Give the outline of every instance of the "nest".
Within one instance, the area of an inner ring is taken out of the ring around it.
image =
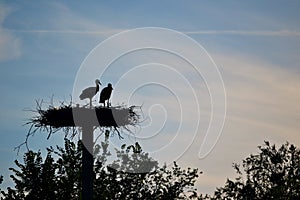
[[[24,142],[15,148],[19,151],[20,147],[25,144],[28,150],[27,142],[29,137],[34,135],[38,131],[43,131],[48,132],[48,140],[52,134],[60,130],[64,130],[66,138],[70,133],[72,138],[78,134],[78,128],[87,126],[92,127],[100,127],[101,130],[105,131],[106,128],[116,131],[118,134],[120,139],[122,139],[121,133],[119,132],[119,128],[123,128],[131,133],[130,127],[136,127],[140,122],[140,115],[135,111],[141,106],[132,106],[128,107],[124,106],[108,107],[95,107],[89,108],[84,106],[80,108],[78,104],[75,107],[71,101],[68,105],[63,102],[59,107],[54,107],[52,102],[47,109],[43,109],[43,101],[36,100],[37,105],[35,110],[28,110],[37,113],[24,125],[30,125],[30,128],[27,134]]]
[[[101,130],[106,133],[106,130],[109,129],[117,132],[120,139],[123,139],[119,130],[119,128],[123,128],[131,133],[131,127],[136,127],[140,122],[140,115],[135,111],[141,110],[141,106],[133,106],[127,107],[123,105],[114,107],[95,107],[89,108],[85,106],[81,107],[77,104],[76,106],[71,102],[66,105],[63,101],[59,107],[53,106],[53,102],[49,105],[47,109],[43,109],[43,101],[36,100],[37,105],[35,110],[28,109],[36,114],[24,125],[31,125],[26,137],[25,141],[16,147],[17,153],[23,145],[27,145],[26,146],[29,151],[28,145],[28,141],[29,137],[34,135],[38,131],[44,131],[48,132],[48,140],[52,134],[62,129],[65,133],[65,137],[69,137],[70,133],[72,138],[78,134],[78,128],[85,127],[100,127],[100,131]]]
[[[36,118],[32,119],[32,123],[37,127],[50,126],[53,128],[74,127],[83,127],[87,126],[100,127],[120,127],[130,125],[136,125],[138,122],[138,115],[134,111],[134,106],[128,108],[124,107],[112,107],[108,108],[104,107],[92,107],[94,108],[78,107],[64,106],[58,108],[52,107],[46,110],[40,110],[39,114]]]
[[[110,108],[104,107],[93,107],[91,108],[67,105],[62,105],[59,107],[54,107],[50,105],[48,109],[44,110],[39,105],[37,108],[37,113],[39,114],[32,118],[29,123],[38,128],[49,128],[56,129],[72,127],[83,127],[87,126],[100,127],[122,127],[130,125],[136,126],[139,121],[139,117],[134,110],[136,106],[127,107],[123,106],[111,107]]]

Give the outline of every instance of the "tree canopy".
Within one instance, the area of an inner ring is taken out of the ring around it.
[[[242,164],[234,164],[233,166],[239,176],[233,180],[227,179],[225,186],[218,188],[215,192],[213,197],[207,199],[276,199],[300,199],[300,150],[293,145],[288,143],[282,145],[278,148],[274,145],[272,145],[266,140],[263,146],[258,146],[259,152],[258,154],[252,154],[242,161]]]
[[[129,146],[123,145],[120,150],[116,150],[116,159],[109,163],[108,161],[112,155],[108,148],[108,137],[100,145],[95,146],[94,159],[94,199],[208,199],[212,200],[221,199],[243,199],[247,200],[264,199],[300,199],[300,150],[293,145],[288,143],[283,144],[278,148],[267,141],[261,146],[258,147],[259,152],[256,154],[252,154],[243,160],[241,164],[232,164],[237,173],[237,177],[233,180],[227,179],[225,185],[216,189],[212,196],[208,195],[198,194],[195,186],[195,182],[201,172],[196,169],[183,169],[174,161],[172,168],[165,166],[160,167],[157,161],[153,160],[148,153],[144,152],[138,143]],[[47,149],[47,156],[43,159],[40,152],[36,152],[30,151],[24,154],[23,163],[15,161],[17,168],[10,168],[14,174],[11,177],[15,184],[14,188],[9,188],[5,191],[1,191],[3,200],[16,199],[32,200],[39,199],[81,199],[81,171],[82,163],[81,159],[83,146],[80,140],[77,144],[71,141],[66,139],[64,147],[51,147]],[[0,175],[0,183],[4,180]]]
[[[158,162],[149,157],[148,153],[143,152],[138,142],[129,146],[123,145],[121,149],[116,151],[117,159],[110,163],[107,162],[111,154],[108,149],[108,140],[106,137],[105,141],[95,147],[94,178],[94,199],[197,199],[197,193],[194,184],[199,174],[198,169],[181,169],[175,161],[171,169],[166,166],[159,167]],[[40,152],[36,152],[30,151],[24,154],[24,164],[16,160],[15,163],[18,169],[10,168],[14,173],[11,177],[15,184],[14,188],[7,188],[7,191],[1,191],[4,200],[13,199],[27,200],[43,199],[47,200],[60,199],[76,200],[81,198],[81,188],[82,150],[83,146],[80,140],[77,144],[71,141],[66,139],[64,147],[48,148],[46,158],[43,159]]]

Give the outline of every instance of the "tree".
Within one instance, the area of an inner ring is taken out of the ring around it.
[[[108,165],[108,158],[112,155],[108,149],[108,139],[106,136],[105,141],[95,147],[94,180],[94,199],[193,199],[197,199],[197,193],[194,184],[199,173],[197,169],[190,169],[184,170],[179,167],[175,161],[171,170],[166,166],[159,167],[158,162],[149,157],[148,153],[143,152],[138,143],[129,146],[123,145],[121,149],[116,151],[117,159]],[[51,147],[47,149],[47,157],[43,159],[40,152],[36,152],[30,151],[24,154],[24,164],[18,161],[14,161],[18,169],[10,168],[14,174],[11,177],[15,184],[14,188],[7,188],[7,191],[1,191],[4,200],[13,199],[27,200],[44,199],[64,199],[73,200],[81,198],[81,169],[82,165],[81,160],[83,146],[80,140],[77,145],[66,138],[64,148],[58,147],[55,148]]]
[[[259,153],[255,155],[251,155],[242,161],[242,165],[235,164],[233,165],[239,176],[233,180],[228,179],[226,182],[224,187],[218,188],[215,192],[213,197],[207,199],[283,199],[300,199],[300,150],[293,145],[288,143],[284,144],[278,149],[267,141],[266,140],[264,145],[258,147]]]
[[[116,150],[116,158],[113,162],[107,163],[112,154],[109,150],[108,136],[107,134],[105,140],[99,145],[95,145],[94,154],[94,199],[209,199],[213,200],[218,199],[291,199],[300,199],[300,150],[293,145],[288,143],[282,145],[278,148],[266,141],[263,145],[258,147],[259,151],[257,154],[252,154],[242,161],[242,164],[232,164],[238,175],[234,180],[228,179],[223,187],[217,188],[213,196],[205,195],[198,195],[194,185],[199,173],[197,169],[181,169],[175,161],[171,169],[166,166],[159,167],[158,162],[149,157],[149,154],[144,152],[138,143],[129,146],[123,145],[120,150]],[[20,200],[51,199],[64,199],[73,200],[81,198],[81,169],[82,165],[81,160],[83,146],[80,140],[77,144],[66,139],[64,147],[47,148],[47,156],[43,159],[40,152],[36,152],[30,151],[24,154],[24,163],[14,161],[19,169],[9,168],[15,173],[11,177],[15,184],[14,188],[7,188],[7,191],[0,190],[3,200],[20,199]],[[3,180],[3,176],[0,176],[0,185]]]

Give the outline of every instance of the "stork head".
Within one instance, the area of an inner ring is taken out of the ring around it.
[[[97,86],[98,84],[101,85],[101,83],[99,79],[96,79],[95,82]]]
[[[112,86],[112,84],[110,83],[108,83],[108,87],[112,89],[113,89]]]

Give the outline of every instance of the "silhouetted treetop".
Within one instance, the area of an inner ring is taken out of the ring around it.
[[[159,167],[158,162],[149,157],[148,153],[143,152],[138,142],[130,146],[123,145],[121,149],[116,151],[116,158],[112,163],[108,163],[109,157],[112,155],[108,149],[108,138],[95,147],[94,174],[94,199],[158,199],[197,199],[197,193],[194,184],[199,174],[198,169],[192,169],[182,170],[175,162],[171,169],[166,166]],[[15,160],[16,168],[10,168],[14,174],[11,177],[15,184],[15,188],[9,188],[5,191],[1,192],[4,200],[12,199],[25,200],[45,199],[46,200],[61,199],[76,200],[81,198],[81,188],[82,150],[83,146],[80,140],[76,146],[72,141],[65,139],[65,148],[59,147],[53,148],[51,147],[47,149],[48,153],[44,160],[39,152],[28,151],[24,156],[24,163]]]
[[[277,149],[275,145],[271,145],[268,141],[265,141],[264,145],[258,147],[260,153],[256,154],[252,154],[242,161],[242,165],[236,164],[233,165],[239,176],[233,180],[227,179],[225,186],[218,188],[213,197],[208,199],[285,199],[283,200],[292,199],[300,199],[300,150],[293,145],[288,143],[282,145]]]

